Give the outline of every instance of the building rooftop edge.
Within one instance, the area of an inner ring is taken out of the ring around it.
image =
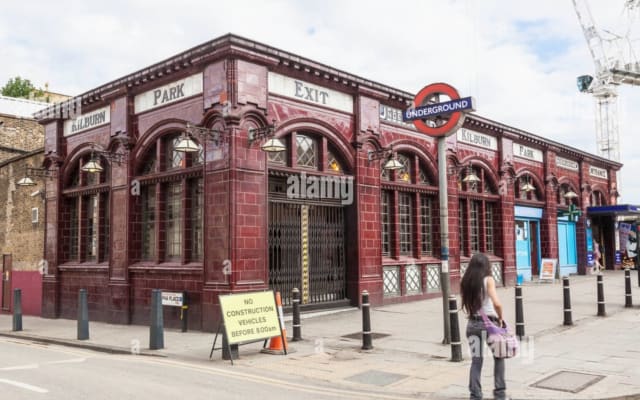
[[[191,64],[191,59],[203,57],[222,47],[234,45],[253,51],[286,60],[290,62],[310,67],[346,80],[351,81],[353,85],[358,84],[380,91],[387,92],[389,98],[407,102],[414,98],[414,94],[366,79],[329,66],[262,43],[233,34],[229,33],[186,50],[173,56],[97,87],[77,96],[73,96],[62,104],[70,105],[79,98],[83,101],[89,99],[97,97],[140,79],[145,75],[161,72],[166,68],[184,63]],[[518,135],[523,135],[529,139],[536,140],[572,151],[584,157],[585,156],[620,169],[623,164],[568,146],[511,126],[486,118],[474,113],[468,116],[477,120]],[[44,119],[48,109],[43,109],[33,114],[38,121]]]

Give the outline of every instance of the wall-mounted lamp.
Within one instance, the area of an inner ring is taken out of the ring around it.
[[[253,142],[265,139],[268,139],[260,146],[263,151],[271,153],[281,152],[286,150],[286,146],[277,138],[273,137],[276,127],[274,119],[272,125],[268,125],[263,127],[255,128],[250,128],[248,132],[248,138],[249,146],[251,146]]]
[[[219,130],[202,127],[187,123],[186,129],[174,147],[174,150],[181,152],[197,152],[201,150],[201,147],[191,138],[195,137],[213,140],[217,146],[221,142],[224,137],[226,139],[227,131],[223,130]]]
[[[480,182],[481,182],[481,178],[476,174],[471,163],[467,163],[467,164],[455,166],[448,166],[448,172],[450,176],[458,176],[458,183],[462,182],[466,184],[468,188],[475,189]],[[464,178],[460,181],[458,174],[462,171],[466,171]]]
[[[564,198],[571,200],[577,197],[578,197],[577,193],[576,193],[570,189],[569,190],[569,191],[564,194]]]
[[[462,181],[473,186],[477,185],[481,180],[475,173],[472,168],[471,163],[467,168],[467,172],[465,177]]]
[[[396,159],[395,154],[390,146],[376,151],[370,150],[368,153],[368,159],[369,163],[375,160],[385,159],[383,167],[384,170],[396,170],[403,169],[404,165]]]
[[[118,131],[115,140],[119,141],[121,146],[125,150],[116,152],[96,150],[95,145],[92,145],[90,160],[84,164],[80,169],[84,172],[95,173],[101,173],[104,169],[100,162],[100,157],[102,157],[109,161],[118,163],[119,165],[126,160],[130,146],[129,141],[126,135],[126,132]]]
[[[531,184],[530,179],[531,178],[527,176],[524,180],[526,182],[520,186],[520,190],[527,193],[530,192],[535,191],[535,186]]]
[[[37,184],[31,177],[45,177],[49,178],[54,177],[56,172],[54,170],[50,170],[43,168],[39,168],[27,167],[24,174],[23,178],[20,179],[15,183],[19,186],[33,186]]]
[[[92,173],[101,173],[104,169],[100,162],[100,157],[104,157],[106,159],[111,162],[115,162],[119,164],[125,161],[127,154],[123,152],[119,152],[115,153],[107,151],[103,151],[92,149],[91,154],[90,160],[81,167],[81,171]]]

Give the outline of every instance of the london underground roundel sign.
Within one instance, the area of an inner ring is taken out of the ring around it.
[[[438,137],[447,136],[455,131],[461,126],[464,121],[464,111],[475,111],[474,99],[471,97],[460,98],[457,90],[453,87],[444,83],[436,83],[425,86],[414,98],[414,107],[404,111],[402,119],[406,122],[412,121],[415,127],[421,132],[433,137]],[[440,102],[440,96],[449,97],[450,101]]]

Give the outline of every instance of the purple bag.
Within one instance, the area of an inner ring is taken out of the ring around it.
[[[487,334],[487,342],[493,353],[494,357],[499,358],[509,358],[514,357],[517,353],[519,346],[518,340],[514,334],[510,332],[507,325],[504,321],[504,327],[497,326],[494,322],[489,319],[484,311],[480,308],[480,314],[483,320]]]

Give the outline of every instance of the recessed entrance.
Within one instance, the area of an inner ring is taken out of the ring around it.
[[[346,299],[346,271],[344,206],[331,204],[294,202],[280,200],[275,193],[271,198],[269,204],[269,287],[280,292],[285,306],[290,305],[292,289],[297,288],[301,291],[301,305],[326,304]]]

